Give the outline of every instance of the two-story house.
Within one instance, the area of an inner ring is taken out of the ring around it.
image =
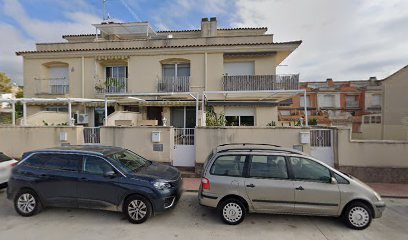
[[[36,43],[36,50],[16,52],[24,58],[24,96],[34,100],[26,102],[27,116],[44,112],[68,112],[68,107],[72,108],[70,117],[87,116],[88,121],[76,121],[89,126],[99,126],[103,124],[106,112],[109,124],[165,124],[177,127],[192,127],[205,123],[205,117],[199,116],[198,107],[202,112],[210,105],[216,112],[225,114],[228,125],[241,125],[264,126],[269,122],[278,120],[277,106],[288,104],[287,100],[298,90],[299,75],[276,75],[276,67],[300,45],[302,41],[282,42],[273,42],[273,35],[266,33],[268,28],[218,28],[216,18],[201,20],[201,29],[194,30],[160,31],[156,32],[147,22],[137,23],[120,23],[106,22],[94,25],[96,29],[96,34],[63,35],[64,42],[54,43]],[[63,101],[34,101],[38,98],[57,99],[75,99],[69,106]],[[103,103],[91,99],[110,99],[106,111]]]

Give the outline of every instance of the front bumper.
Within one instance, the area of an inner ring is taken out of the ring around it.
[[[383,215],[382,214],[386,207],[386,204],[385,203],[381,201],[382,202],[376,202],[374,205],[374,218],[379,218]]]
[[[160,198],[152,200],[152,204],[154,205],[154,212],[157,213],[163,212],[169,209],[174,208],[177,204],[182,195],[182,190],[181,185],[180,187],[172,189],[168,191],[161,193],[162,196]]]

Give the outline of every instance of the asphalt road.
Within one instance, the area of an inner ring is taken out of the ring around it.
[[[45,239],[93,239],[102,240],[107,239],[111,240],[122,239],[192,239],[196,240],[203,239],[207,240],[228,239],[277,239],[281,240],[288,239],[345,239],[349,240],[358,239],[379,239],[406,240],[408,235],[408,199],[386,199],[387,208],[382,218],[374,220],[368,229],[361,231],[348,229],[339,219],[333,218],[297,216],[255,214],[248,215],[244,222],[237,226],[229,226],[222,223],[215,211],[199,206],[196,193],[185,193],[177,207],[163,214],[155,216],[142,225],[135,225],[128,223],[121,213],[103,211],[76,209],[51,208],[43,210],[40,214],[33,217],[25,218],[21,217],[15,213],[11,202],[6,199],[5,192],[0,190],[0,239],[9,239],[14,240]]]

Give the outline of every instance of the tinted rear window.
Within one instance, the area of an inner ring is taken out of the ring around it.
[[[8,161],[13,159],[9,157],[3,153],[0,153],[0,162],[3,162]]]
[[[32,156],[24,162],[24,166],[25,165],[38,168],[47,169],[57,170],[72,171],[78,171],[82,160],[82,156],[74,154],[35,154]]]

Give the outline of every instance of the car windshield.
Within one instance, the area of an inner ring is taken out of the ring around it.
[[[106,157],[119,162],[128,170],[133,172],[138,170],[143,167],[151,164],[151,162],[140,156],[128,150],[124,150],[124,151],[117,152],[112,154]]]
[[[12,160],[13,159],[4,154],[0,152],[0,162],[3,162]]]

